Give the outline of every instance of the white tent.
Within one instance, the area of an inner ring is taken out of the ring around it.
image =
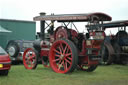
[[[1,45],[4,49],[5,47],[4,48],[5,44],[8,44],[4,42],[8,42],[8,36],[13,32],[8,30],[7,30],[0,25],[0,47]]]
[[[0,27],[0,33],[6,33],[13,32],[8,30],[7,30],[1,26]]]

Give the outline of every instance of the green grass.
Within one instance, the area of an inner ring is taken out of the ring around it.
[[[0,85],[128,85],[128,67],[126,66],[116,65],[104,66],[100,66],[93,72],[87,73],[89,72],[80,71],[76,70],[72,73],[68,74],[59,74],[54,72],[49,68],[45,68],[41,65],[38,65],[37,69],[33,70],[26,70],[23,65],[19,65],[15,66],[12,66],[11,70],[10,71],[8,76],[0,76]]]

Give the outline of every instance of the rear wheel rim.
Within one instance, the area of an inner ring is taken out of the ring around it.
[[[72,57],[73,59],[72,52],[71,48],[68,43],[67,43],[62,40],[61,40],[57,42],[51,47],[49,61],[50,59],[50,64],[53,70],[58,73],[65,73],[69,72],[70,68],[71,70],[73,60]]]
[[[37,56],[33,49],[31,48],[27,48],[29,49],[25,50],[23,57],[23,63],[26,69],[32,69],[36,66],[37,62],[36,58]]]

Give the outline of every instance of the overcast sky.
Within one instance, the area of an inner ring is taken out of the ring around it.
[[[97,12],[103,12],[109,14],[111,17],[112,15],[113,20],[128,20],[128,0],[0,0],[0,18],[9,19],[32,20],[34,19],[32,18],[39,15],[39,12],[47,12],[45,13],[50,14],[52,13],[57,14],[80,13]]]
[[[46,12],[48,14],[53,13],[57,14],[68,13],[80,13],[97,12],[104,12],[108,14],[113,17],[113,20],[128,19],[128,0],[0,0],[0,18],[15,19],[29,20],[33,20],[33,17],[38,15],[39,12]]]

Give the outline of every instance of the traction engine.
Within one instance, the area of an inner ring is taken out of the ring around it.
[[[50,67],[54,71],[57,73],[68,73],[72,72],[76,69],[77,69],[89,72],[94,71],[96,68],[98,66],[101,55],[100,56],[101,43],[103,43],[105,35],[104,31],[103,31],[101,27],[100,31],[97,27],[90,28],[86,27],[87,32],[85,33],[79,33],[78,29],[81,29],[79,28],[77,29],[74,23],[80,22],[84,22],[88,23],[88,25],[103,23],[103,21],[110,21],[111,19],[111,17],[103,13],[91,13],[87,14],[69,14],[53,15],[49,15],[41,14],[40,16],[34,17],[34,20],[42,22],[41,23],[41,32],[39,33],[40,39],[36,40],[35,41],[33,44],[33,48],[27,48],[24,53],[23,58],[23,62],[26,69],[35,69],[38,63],[38,60],[41,59],[42,63],[44,66],[45,67]],[[57,28],[54,27],[55,23],[56,22],[61,23],[62,25],[57,27]],[[45,32],[48,27],[47,33],[45,33]],[[72,28],[74,27],[75,29]],[[49,24],[48,22],[49,20]]]

